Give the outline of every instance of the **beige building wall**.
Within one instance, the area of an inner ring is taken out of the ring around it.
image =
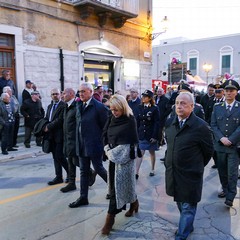
[[[151,88],[151,42],[147,40],[151,29],[151,1],[139,0],[139,14],[137,18],[129,19],[122,28],[115,28],[109,18],[105,26],[101,28],[98,24],[98,18],[93,14],[88,18],[84,20],[80,18],[80,8],[69,4],[52,0],[0,0],[0,33],[6,33],[15,35],[15,48],[19,55],[15,62],[18,91],[21,94],[26,79],[30,79],[37,85],[42,96],[44,107],[50,102],[50,89],[54,87],[60,87],[60,69],[59,48],[63,49],[64,61],[64,83],[65,87],[73,87],[75,90],[83,80],[84,70],[83,65],[84,57],[81,51],[87,51],[94,47],[103,51],[107,50],[114,57],[115,55],[122,58],[114,59],[114,89],[119,91],[125,95],[132,86],[137,87],[140,92]],[[129,62],[135,64],[138,74],[132,74],[135,76],[128,76],[124,71]]]

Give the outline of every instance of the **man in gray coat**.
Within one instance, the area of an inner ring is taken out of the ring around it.
[[[197,203],[201,200],[204,168],[211,158],[213,151],[213,142],[212,133],[208,124],[203,120],[195,115],[193,111],[194,105],[194,98],[192,94],[188,92],[181,92],[176,99],[176,116],[172,119],[167,120],[166,127],[167,152],[165,161],[166,173],[165,175],[166,179],[166,191],[169,196],[173,196],[180,212],[180,218],[177,232],[176,233],[175,240],[180,240],[187,239],[188,235],[194,230],[193,225],[197,207]]]
[[[233,201],[237,193],[238,168],[239,164],[239,156],[237,150],[240,140],[240,102],[236,101],[235,98],[237,95],[239,88],[239,86],[237,82],[233,80],[227,80],[223,85],[225,92],[225,101],[214,105],[211,120],[211,126],[213,130],[215,142],[214,143],[214,147],[217,154],[218,164],[217,164],[219,176],[223,191],[217,195],[221,198],[226,198],[225,202],[226,206],[230,207],[233,206]]]

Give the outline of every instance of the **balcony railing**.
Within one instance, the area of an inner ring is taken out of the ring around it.
[[[92,4],[96,4],[96,5],[100,4],[108,6],[112,8],[116,8],[116,9],[131,13],[135,15],[138,15],[139,11],[139,0],[63,0],[63,2],[66,2],[71,3],[76,6],[80,5],[84,5],[88,3]]]

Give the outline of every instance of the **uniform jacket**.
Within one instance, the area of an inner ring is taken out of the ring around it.
[[[208,124],[193,113],[192,113],[186,121],[181,129],[179,128],[179,124],[177,116],[171,121],[167,119],[166,129],[165,129],[167,144],[167,151],[165,163],[166,171],[165,175],[166,185],[166,190],[167,194],[174,197],[174,201],[190,203],[198,203],[201,199],[204,168],[209,161],[213,153],[213,139],[212,132]]]
[[[217,103],[218,103],[216,98],[214,97],[215,98],[210,98],[206,106],[205,115],[205,117],[206,123],[207,121],[210,125],[211,121],[211,117],[214,105]],[[221,101],[219,102],[224,102],[224,98],[223,98],[219,100]]]
[[[82,109],[83,102],[77,102],[76,115],[77,126],[76,129],[76,150],[77,156],[81,156],[81,151],[84,147],[85,152],[88,157],[100,157],[103,153],[103,148],[102,133],[103,129],[108,117],[108,109],[101,103],[96,100],[97,99],[92,98],[88,106],[83,110]]]
[[[216,104],[214,106],[211,119],[211,126],[213,130],[215,142],[214,141],[214,146],[216,151],[230,153],[234,151],[236,151],[237,146],[240,141],[240,102],[236,101],[235,102],[233,106],[229,115],[227,113],[226,108],[226,104],[225,102]],[[229,147],[224,146],[219,140],[223,137],[227,137],[232,143],[233,144]]]
[[[69,107],[68,107],[67,103],[64,109],[64,113],[63,115],[64,121],[63,125],[64,137],[64,153],[66,157],[72,157],[76,156],[76,103],[74,100]]]
[[[51,123],[50,121],[47,125],[47,127],[49,131],[49,138],[50,140],[54,140],[57,143],[62,143],[63,141],[63,115],[65,104],[63,101],[60,101],[56,109],[53,113]],[[53,105],[53,101],[50,105],[48,105],[46,114],[45,119],[49,120],[51,109]]]
[[[139,113],[136,120],[137,120],[138,133],[140,141],[141,140],[148,140],[148,142],[151,138],[158,139],[159,125],[159,119],[160,119],[158,107],[155,105],[150,106],[146,107],[145,108],[143,104],[139,106]]]
[[[25,126],[33,129],[35,124],[42,118],[44,118],[44,113],[45,115],[44,109],[43,109],[41,101],[38,101],[34,102],[31,98],[26,100],[25,100],[22,105],[20,109],[21,113],[24,117],[24,120]]]

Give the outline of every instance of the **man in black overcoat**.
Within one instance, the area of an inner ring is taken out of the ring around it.
[[[64,168],[66,172],[67,176],[66,182],[68,182],[68,164],[66,159],[63,153],[63,115],[65,104],[61,99],[60,90],[58,89],[52,89],[51,92],[51,96],[52,100],[50,105],[48,105],[46,114],[45,119],[47,119],[49,122],[46,126],[44,130],[47,134],[48,133],[50,145],[51,145],[51,150],[54,162],[55,173],[56,177],[52,180],[48,182],[48,185],[53,185],[58,184],[63,182],[63,179],[62,168]]]
[[[166,172],[165,176],[166,180],[166,191],[169,196],[173,196],[174,200],[177,204],[180,213],[180,217],[178,229],[176,233],[175,240],[186,239],[190,233],[194,230],[193,225],[197,207],[197,203],[201,200],[204,168],[211,158],[213,151],[213,140],[212,133],[209,126],[206,122],[195,115],[193,111],[194,105],[194,98],[192,94],[188,92],[181,92],[176,99],[176,114],[173,120],[167,120],[165,132],[166,133],[167,147],[167,151],[165,163],[166,168]]]
[[[102,138],[103,128],[107,120],[108,116],[108,109],[100,102],[93,98],[93,87],[89,82],[85,82],[80,85],[79,90],[79,94],[81,101],[77,103],[76,116],[76,151],[79,158],[80,168],[80,197],[75,201],[69,204],[69,208],[74,208],[89,204],[88,199],[88,191],[89,181],[90,167],[91,162],[97,174],[107,183],[107,172],[102,163],[103,149],[103,143]]]

